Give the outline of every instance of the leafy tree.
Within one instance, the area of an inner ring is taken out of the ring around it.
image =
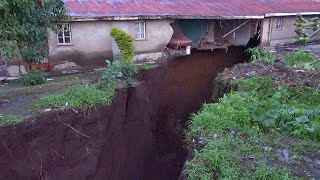
[[[296,28],[296,30],[295,31],[298,36],[297,41],[304,43],[306,43],[308,42],[315,36],[320,32],[320,22],[318,17],[312,18],[310,22],[304,19],[303,16],[299,15],[300,16],[297,16],[295,24]],[[306,33],[305,30],[308,28],[312,28],[314,32],[311,34]]]
[[[23,60],[29,63],[40,63],[48,54],[48,38],[49,36],[48,29],[51,28],[56,31],[58,30],[54,26],[54,22],[65,19],[66,15],[66,11],[64,7],[64,3],[60,0],[0,0],[0,49],[6,58],[11,59],[16,56],[17,57],[21,56]]]

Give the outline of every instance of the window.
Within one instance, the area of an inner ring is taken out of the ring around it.
[[[145,39],[145,22],[143,21],[139,21],[135,22],[135,37],[138,41],[139,40]]]
[[[283,27],[283,17],[277,17],[276,25],[275,29],[281,31]]]
[[[59,31],[57,35],[58,43],[59,44],[70,44],[71,42],[71,25],[66,23],[62,24],[58,24],[57,27]]]

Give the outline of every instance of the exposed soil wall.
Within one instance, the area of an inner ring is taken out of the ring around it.
[[[225,67],[229,67],[236,63],[243,61],[242,49],[230,48],[227,55],[224,50],[211,52],[197,51],[193,52],[191,56],[171,58],[165,61],[157,68],[140,73],[136,77],[142,82],[138,87],[119,90],[111,107],[99,106],[83,111],[67,110],[63,112],[51,112],[25,121],[15,126],[8,126],[0,129],[0,179],[82,179],[177,179],[179,175],[187,154],[184,145],[182,133],[186,121],[190,114],[201,107],[203,102],[211,98],[213,86],[213,80],[217,73],[223,71]]]

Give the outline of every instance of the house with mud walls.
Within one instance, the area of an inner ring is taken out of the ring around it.
[[[259,45],[268,46],[282,45],[294,42],[296,37],[294,24],[296,15],[303,15],[309,19],[320,14],[320,2],[313,0],[286,1],[282,0],[232,0],[226,1],[204,0],[156,0],[152,1],[148,0],[64,0],[65,6],[70,17],[70,21],[57,23],[58,28],[63,29],[59,34],[50,30],[49,47],[49,59],[53,72],[62,73],[104,67],[106,59],[111,60],[116,49],[116,44],[110,36],[110,32],[113,27],[118,27],[135,37],[135,61],[154,60],[167,56],[192,54],[193,51],[212,51],[216,49],[224,49],[227,54],[230,47],[254,47]],[[320,39],[319,35],[314,40]]]

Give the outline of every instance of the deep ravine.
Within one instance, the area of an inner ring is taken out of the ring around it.
[[[136,87],[118,90],[113,103],[110,107],[99,106],[86,110],[67,110],[63,112],[50,112],[30,119],[14,126],[2,127],[0,131],[0,179],[90,179],[178,179],[187,156],[186,145],[183,139],[183,130],[190,114],[198,110],[204,102],[209,101],[212,95],[214,77],[220,72],[236,63],[244,61],[244,49],[231,47],[226,55],[225,50],[203,51],[193,51],[191,56],[177,57],[172,57],[161,62],[159,67],[139,73],[136,78],[142,83]]]

